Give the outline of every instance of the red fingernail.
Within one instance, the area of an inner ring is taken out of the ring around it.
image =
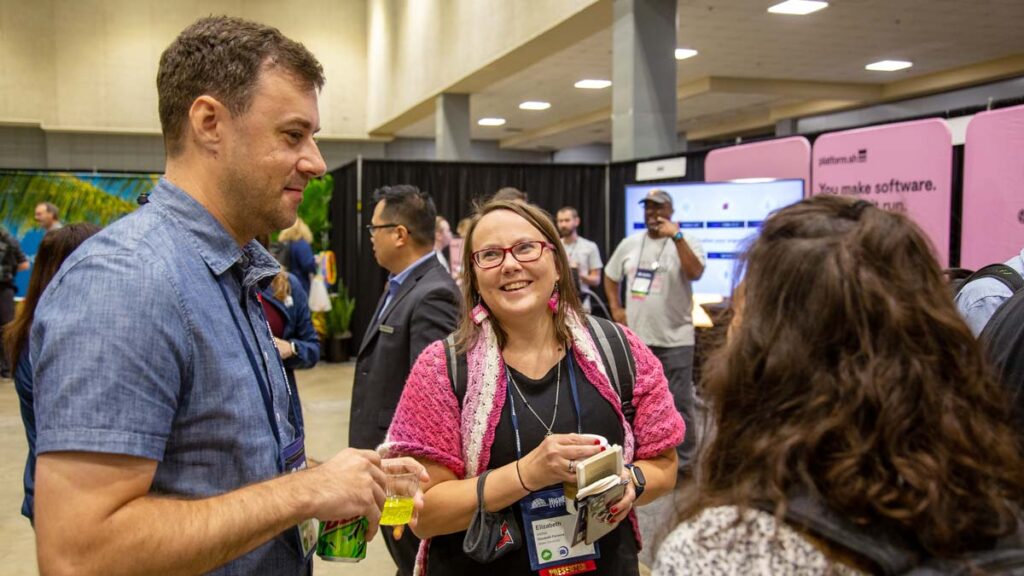
[[[601,447],[601,450],[602,452],[606,450],[606,447]]]
[[[599,445],[600,443],[600,441],[598,440],[594,440],[594,445]]]
[[[617,509],[616,507],[612,507],[610,510],[610,511],[613,515],[617,513]]]

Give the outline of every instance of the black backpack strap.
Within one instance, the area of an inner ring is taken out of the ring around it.
[[[1024,289],[1024,277],[1011,267],[1001,263],[997,263],[988,265],[978,270],[965,279],[959,286],[955,295],[959,293],[965,286],[975,280],[982,278],[992,278],[997,280],[1003,284],[1014,294]]]
[[[451,333],[444,341],[446,357],[446,366],[449,380],[452,386],[453,392],[457,399],[460,412],[462,408],[468,384],[468,362],[465,354],[458,354],[455,345],[454,333]]]
[[[1019,422],[1024,426],[1024,291],[1020,291],[1002,303],[992,316],[979,336],[984,352],[995,368],[1002,384],[1006,389],[1012,401],[1016,416]]]
[[[859,526],[828,508],[821,500],[806,491],[798,491],[788,498],[785,516],[786,522],[799,527],[814,536],[852,552],[860,557],[873,563],[886,576],[906,573],[920,564],[922,557],[902,537],[890,530],[881,529],[875,526],[869,527]],[[771,504],[760,504],[759,508],[771,514],[776,512]]]
[[[635,362],[630,350],[625,334],[617,323],[591,315],[587,319],[588,329],[593,337],[603,361],[613,386],[619,396],[623,413],[628,423],[632,428],[636,411],[632,401],[635,382]]]

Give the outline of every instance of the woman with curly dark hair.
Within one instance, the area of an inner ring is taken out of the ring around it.
[[[975,340],[955,310],[929,244],[917,226],[902,215],[882,211],[863,200],[821,195],[785,208],[768,219],[744,258],[745,278],[736,291],[736,313],[724,345],[712,356],[704,382],[715,430],[701,458],[696,501],[683,512],[683,520],[660,548],[655,574],[884,573],[876,559],[852,551],[858,547],[823,536],[813,525],[794,521],[791,513],[809,502],[834,523],[895,545],[912,564],[928,558],[954,558],[991,547],[1000,537],[1017,534],[1024,494],[1024,463],[1004,392],[992,379]]]

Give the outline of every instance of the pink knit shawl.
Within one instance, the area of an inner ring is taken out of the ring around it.
[[[480,338],[467,354],[468,380],[463,408],[461,412],[447,375],[446,358],[443,341],[434,342],[421,353],[409,375],[385,441],[378,450],[387,455],[404,455],[433,461],[446,467],[460,478],[474,478],[487,469],[495,432],[507,395],[503,361],[489,320],[483,323]],[[624,430],[624,458],[626,462],[648,459],[682,442],[686,427],[675,408],[660,362],[631,330],[625,331],[636,366],[633,403],[636,409],[633,429],[625,420],[617,393],[612,386],[590,333],[578,319],[569,317],[574,358],[586,378],[612,406]],[[429,541],[424,541],[418,556],[416,574],[425,574],[425,558]],[[640,539],[635,514],[631,513],[630,519],[640,547]]]

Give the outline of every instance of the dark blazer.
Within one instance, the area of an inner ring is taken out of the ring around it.
[[[453,280],[436,258],[430,258],[414,268],[381,316],[380,311],[387,292],[380,298],[374,316],[362,340],[357,356],[349,431],[349,446],[364,449],[373,449],[383,441],[409,373],[419,354],[432,342],[443,339],[456,328],[461,296]]]

